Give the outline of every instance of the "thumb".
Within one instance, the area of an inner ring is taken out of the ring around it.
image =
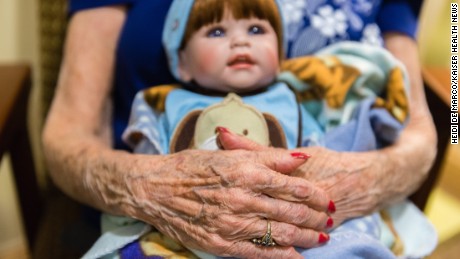
[[[217,139],[220,146],[225,150],[234,150],[241,149],[251,151],[259,151],[268,149],[269,148],[253,141],[248,138],[236,134],[232,132],[227,128],[218,126],[220,127],[216,127],[216,131],[218,132]]]
[[[235,150],[258,151],[263,151],[264,155],[259,156],[259,162],[265,165],[271,169],[280,173],[287,174],[293,173],[296,169],[307,161],[310,157],[310,155],[300,152],[294,152],[282,149],[275,149],[262,145],[243,136],[238,135],[232,132],[228,129],[224,127],[216,127],[216,131],[218,132],[217,139],[218,145],[225,150]]]

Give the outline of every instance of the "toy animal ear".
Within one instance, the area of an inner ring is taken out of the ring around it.
[[[282,127],[278,121],[273,115],[265,113],[262,114],[265,118],[267,125],[269,134],[269,138],[271,146],[279,148],[287,148],[287,145],[284,131]]]
[[[173,134],[170,143],[170,153],[175,153],[193,147],[193,142],[195,131],[195,126],[199,116],[203,112],[200,110],[196,110],[198,111],[193,111],[188,114],[179,124]]]

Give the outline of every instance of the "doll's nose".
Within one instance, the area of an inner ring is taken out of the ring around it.
[[[250,43],[248,37],[244,35],[235,35],[231,40],[231,46],[232,48],[239,47],[249,47],[250,45]]]

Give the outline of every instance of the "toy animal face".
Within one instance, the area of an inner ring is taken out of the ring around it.
[[[215,105],[209,107],[203,111],[197,121],[195,132],[194,143],[196,149],[199,146],[215,135],[215,128],[218,126],[223,126],[238,134],[243,135],[256,142],[262,145],[269,146],[269,140],[267,124],[262,114],[257,110],[254,107],[244,104],[238,96],[234,94],[230,94],[222,103]]]
[[[190,113],[180,122],[173,135],[171,141],[170,152],[177,152],[186,148],[213,149],[217,149],[215,128],[219,126],[225,127],[229,129],[233,132],[244,136],[262,145],[268,146],[271,145],[279,147],[286,147],[286,142],[283,129],[276,119],[272,116],[268,114],[263,114],[254,107],[249,105],[244,104],[240,97],[235,94],[230,93],[222,102],[211,106],[201,111],[194,111]]]

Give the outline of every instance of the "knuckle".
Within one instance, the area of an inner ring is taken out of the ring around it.
[[[305,182],[307,181],[300,181],[302,182],[294,186],[294,194],[298,197],[304,201],[311,201],[313,197],[316,197],[312,194],[314,193],[314,188],[310,185]]]
[[[278,214],[277,215],[281,216],[287,220],[287,222],[295,224],[304,224],[306,220],[305,218],[305,214],[309,211],[306,207],[305,205],[296,204],[291,202],[287,202],[284,206],[280,206],[276,207],[277,209]]]
[[[276,230],[278,231],[273,230],[273,237],[276,242],[281,245],[286,246],[293,245],[295,240],[299,233],[299,231],[294,227],[284,227],[284,228]]]
[[[222,254],[231,249],[231,245],[228,242],[221,238],[221,236],[217,234],[208,234],[206,240],[207,246],[212,247],[215,252],[219,254]]]
[[[290,248],[286,250],[286,257],[284,258],[299,258],[299,255],[293,247],[290,247]]]
[[[291,251],[290,249],[288,252],[287,258],[289,258],[293,259],[298,258],[302,259],[303,257],[298,254],[294,249],[293,247]]]
[[[240,218],[233,217],[227,216],[224,223],[222,228],[220,229],[220,233],[230,239],[234,239],[235,240],[241,237],[246,238],[247,238],[250,232],[249,229],[251,229],[253,222],[249,220],[243,220]]]
[[[256,257],[251,257],[254,258],[261,258],[265,259],[265,258],[269,259],[278,258],[295,258],[296,253],[294,249],[289,248],[287,249],[283,249],[269,250],[265,249],[260,252]]]
[[[286,205],[288,206],[279,205],[279,202],[276,202],[272,204],[274,205],[268,204],[270,205],[267,205],[271,207],[267,208],[273,218],[278,219],[282,219],[286,217],[285,214],[291,215],[289,214],[292,210],[290,204]]]
[[[299,210],[299,212],[298,219],[301,219],[301,224],[303,225],[310,226],[312,225],[313,211],[312,209],[306,208],[305,207]]]
[[[288,240],[292,243],[296,236],[297,237],[299,235],[299,231],[297,227],[289,227],[283,234],[286,236],[287,240]]]

